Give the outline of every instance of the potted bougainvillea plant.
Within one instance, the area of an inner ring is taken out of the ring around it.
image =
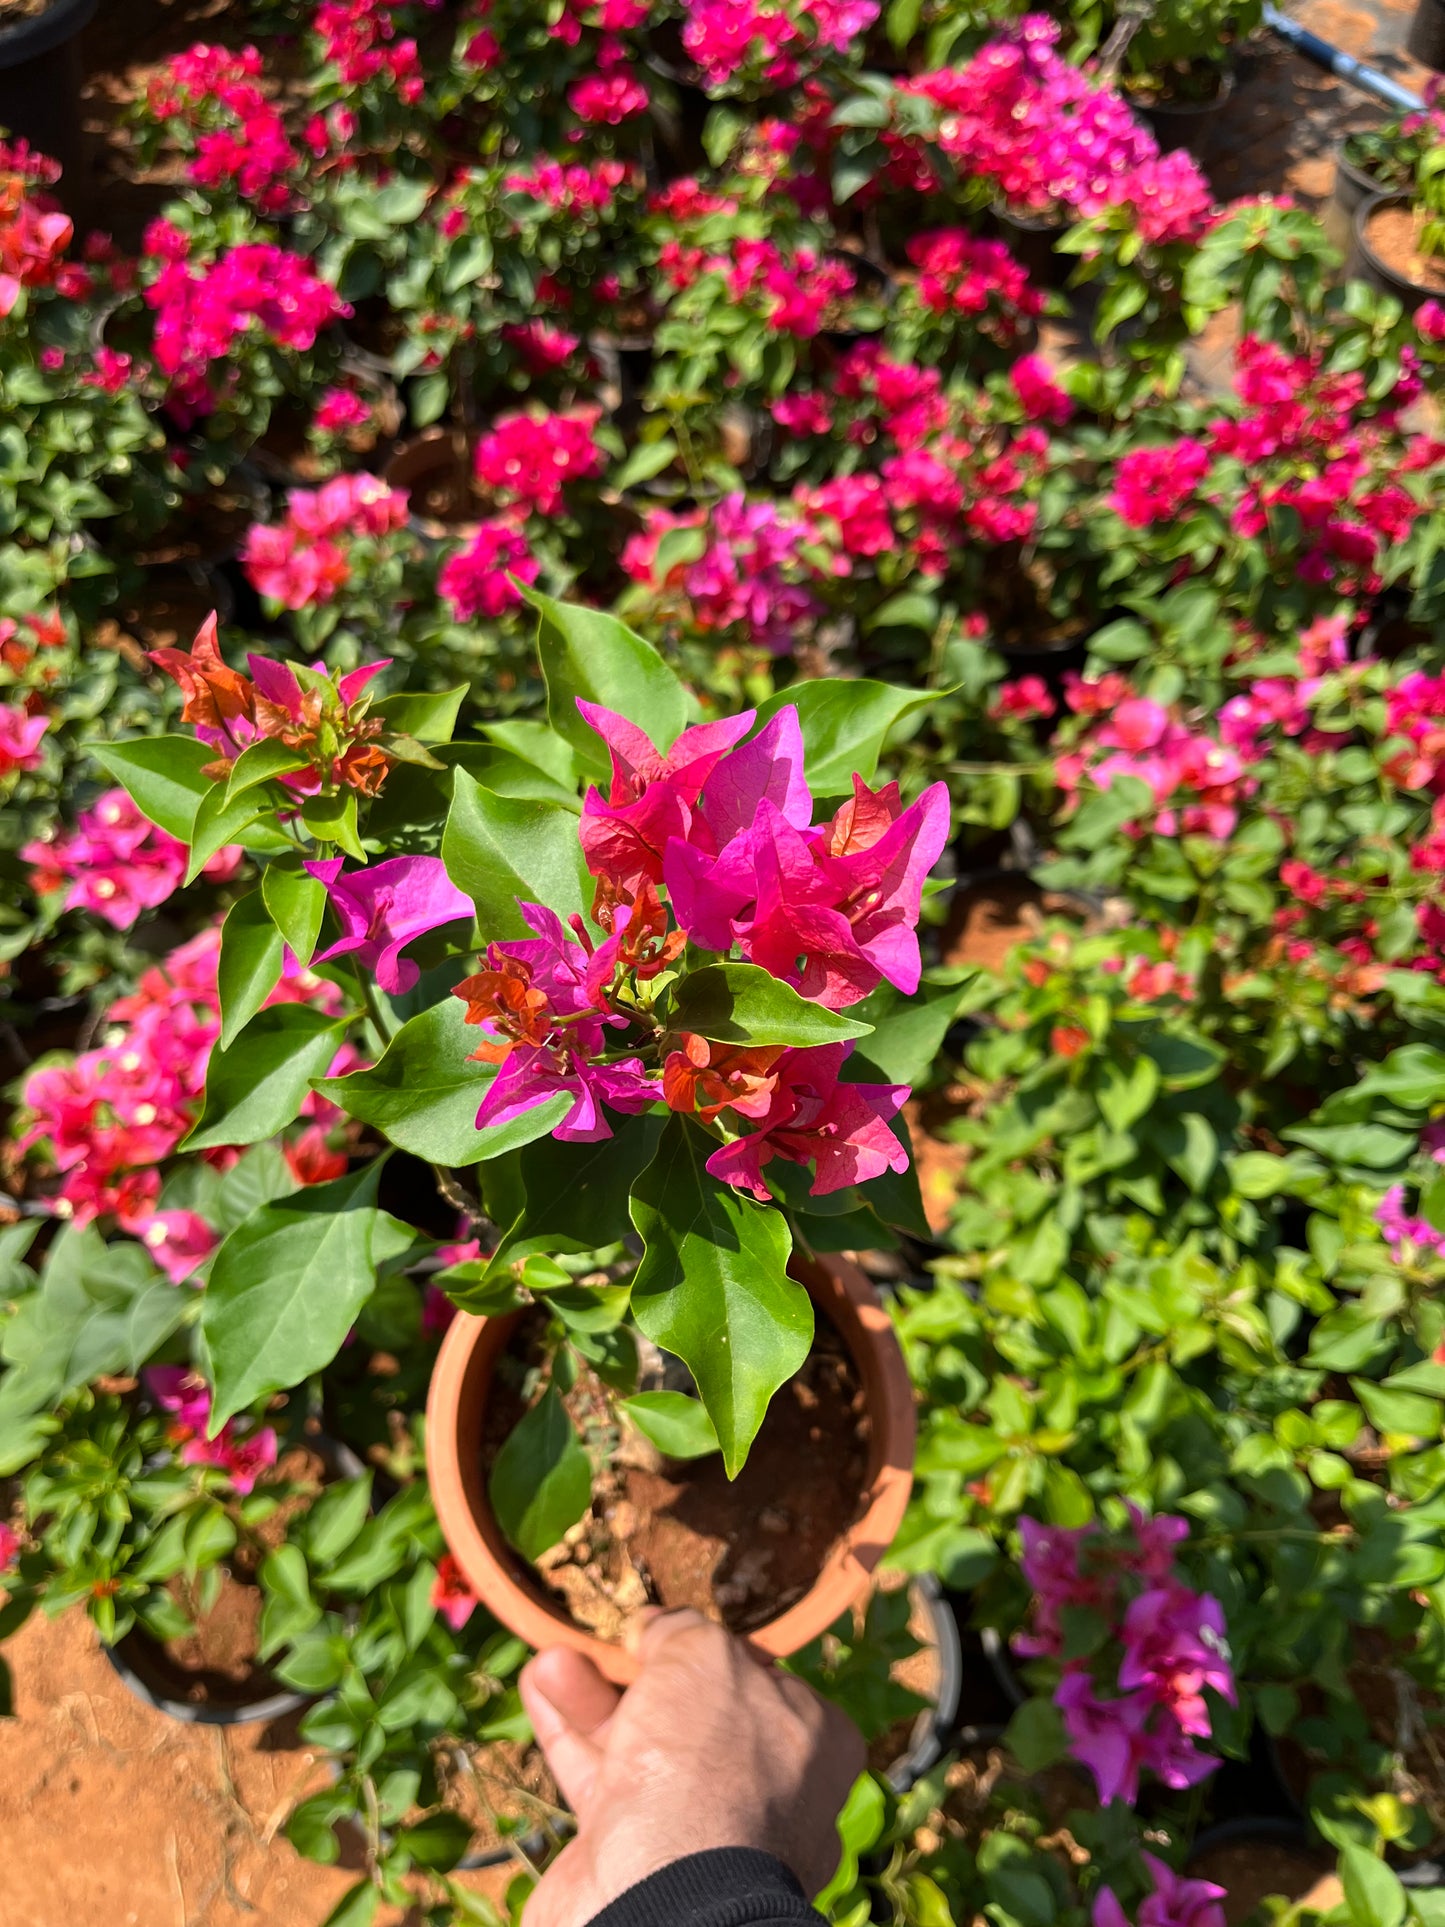
[[[215,1428],[262,1396],[328,1366],[377,1282],[377,1180],[390,1148],[465,1215],[474,1237],[449,1251],[437,1281],[468,1315],[451,1324],[433,1379],[427,1453],[439,1519],[463,1574],[503,1622],[535,1641],[571,1639],[625,1678],[621,1630],[643,1604],[705,1606],[776,1653],[798,1649],[853,1603],[900,1522],[911,1479],[913,1403],[896,1340],[862,1273],[832,1253],[888,1242],[890,1225],[925,1231],[901,1109],[910,1087],[893,1072],[922,968],[916,931],[925,883],[950,834],[946,786],[935,782],[912,800],[872,779],[886,733],[917,698],[878,682],[798,682],[758,710],[707,719],[659,655],[614,618],[527,592],[539,612],[547,722],[491,726],[488,740],[451,741],[458,695],[371,697],[380,662],[343,674],[250,655],[245,673],[225,660],[209,622],[189,649],[156,652],[194,729],[112,751],[112,768],[140,809],[188,845],[193,874],[227,846],[248,848],[260,875],[225,917],[218,970],[222,1032],[189,1148],[257,1142],[287,1128],[317,1091],[353,1120],[353,1170],[305,1193],[303,1235],[242,1224],[217,1253],[199,1317]],[[323,973],[340,991],[326,1006],[267,1003],[285,969]],[[704,1537],[729,1547],[722,1563],[697,1560]],[[348,1035],[356,1068],[331,1076]]]

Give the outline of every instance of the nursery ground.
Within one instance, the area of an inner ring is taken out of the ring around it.
[[[278,1833],[296,1799],[319,1783],[319,1757],[298,1738],[295,1720],[229,1729],[178,1724],[139,1702],[109,1666],[82,1615],[72,1613],[52,1622],[37,1613],[9,1645],[16,1676],[17,1718],[0,1723],[0,1833],[6,1841],[5,1927],[289,1927],[322,1919],[355,1880],[361,1867],[321,1868],[301,1858]],[[490,1871],[458,1877],[476,1890],[499,1896],[507,1875]],[[376,1927],[406,1927],[402,1916],[382,1911]]]
[[[231,1730],[176,1725],[137,1702],[110,1669],[82,1616],[32,1619],[8,1650],[17,1678],[16,1718],[0,1723],[0,1836],[6,1841],[6,1927],[286,1927],[323,1918],[356,1872],[317,1868],[299,1858],[278,1832],[291,1805],[317,1778],[318,1759],[298,1738],[294,1724]],[[1265,38],[1247,52],[1229,146],[1210,165],[1218,195],[1288,192],[1310,207],[1321,207],[1330,194],[1333,144],[1341,133],[1380,118],[1378,109],[1278,43]],[[142,0],[102,9],[88,36],[90,118],[96,135],[93,218],[131,239],[155,207],[126,177],[119,113],[150,65],[194,39],[238,39],[226,0]],[[1412,0],[1308,0],[1293,10],[1314,31],[1418,90],[1426,77],[1402,52]],[[994,957],[1025,926],[1017,898],[980,906],[965,954]],[[1226,314],[1194,355],[1194,375],[1207,385],[1222,380],[1233,332]],[[944,1188],[952,1175],[948,1147],[941,1147],[935,1176]],[[498,1890],[503,1875],[469,1876],[481,1890]],[[933,1168],[924,1149],[925,1191]]]

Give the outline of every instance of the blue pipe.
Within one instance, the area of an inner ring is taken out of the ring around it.
[[[1423,111],[1424,101],[1420,96],[1307,30],[1267,0],[1263,10],[1263,23],[1304,56],[1339,78],[1404,113]]]

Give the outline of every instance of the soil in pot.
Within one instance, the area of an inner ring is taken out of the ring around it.
[[[1310,1848],[1302,1836],[1300,1840],[1264,1837],[1202,1842],[1202,1849],[1191,1856],[1186,1871],[1189,1878],[1213,1882],[1226,1890],[1222,1904],[1228,1927],[1242,1927],[1269,1895],[1282,1895],[1294,1905],[1303,1903],[1311,1910],[1326,1909],[1336,1903],[1323,1889],[1334,1877],[1334,1856],[1326,1850]]]
[[[1445,293],[1445,262],[1437,256],[1428,256],[1420,253],[1418,216],[1410,205],[1390,205],[1378,209],[1368,220],[1364,229],[1364,238],[1375,255],[1394,274],[1434,293]]]
[[[562,1796],[539,1748],[531,1743],[497,1741],[485,1746],[458,1750],[444,1769],[444,1805],[467,1821],[473,1835],[468,1857],[486,1856],[528,1836],[553,1829],[566,1810]]]
[[[863,1510],[871,1424],[860,1379],[839,1333],[820,1319],[812,1351],[798,1374],[775,1394],[742,1472],[730,1483],[718,1454],[684,1463],[665,1460],[647,1441],[627,1431],[594,1479],[590,1512],[533,1568],[513,1554],[516,1573],[600,1639],[618,1640],[631,1617],[644,1606],[693,1607],[740,1634],[761,1626],[802,1598],[816,1580],[830,1551]],[[484,1476],[526,1409],[520,1386],[528,1367],[542,1360],[543,1317],[537,1314],[520,1322],[493,1382],[483,1427]],[[563,1400],[584,1437],[614,1423],[610,1395],[599,1379],[586,1372]]]
[[[220,1585],[212,1605],[204,1610],[204,1578],[194,1583],[178,1575],[165,1588],[194,1624],[194,1631],[181,1638],[161,1643],[139,1629],[118,1643],[117,1650],[153,1693],[181,1704],[221,1708],[240,1707],[289,1691],[256,1659],[263,1599],[255,1574],[262,1558],[284,1541],[289,1524],[312,1504],[329,1472],[324,1457],[304,1444],[281,1453],[272,1479],[301,1487],[251,1530],[256,1543],[239,1546],[221,1570]]]

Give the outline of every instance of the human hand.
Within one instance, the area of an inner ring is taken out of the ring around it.
[[[628,1889],[673,1861],[713,1848],[752,1847],[773,1854],[791,1868],[810,1897],[828,1882],[840,1858],[835,1819],[865,1760],[863,1742],[852,1722],[800,1680],[761,1663],[744,1643],[690,1609],[652,1616],[642,1628],[636,1647],[643,1671],[624,1694],[608,1683],[586,1657],[567,1647],[550,1648],[531,1660],[520,1679],[521,1696],[547,1760],[580,1825],[577,1835],[546,1872],[527,1905],[527,1927],[581,1927]]]

